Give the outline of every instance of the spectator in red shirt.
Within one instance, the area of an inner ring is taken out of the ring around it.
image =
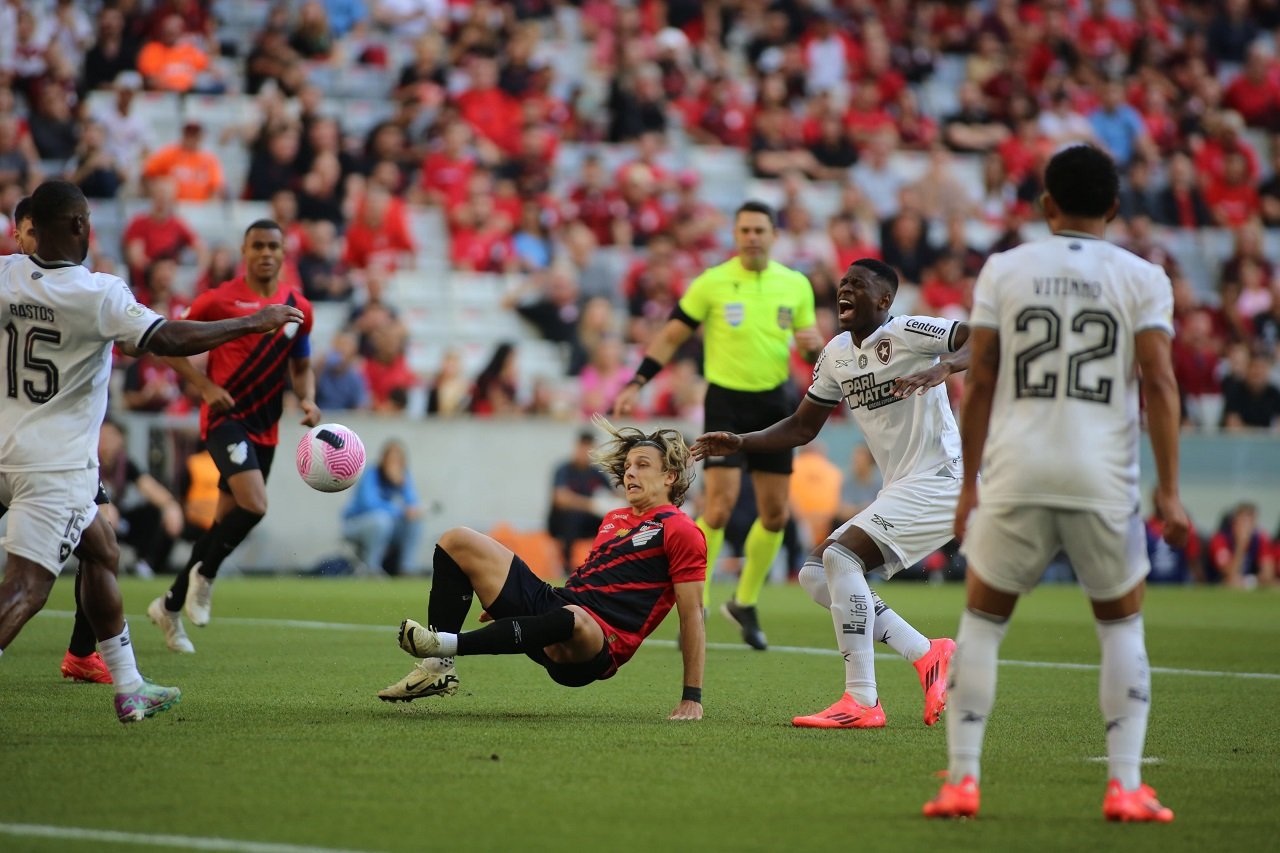
[[[752,124],[752,109],[743,97],[738,84],[732,80],[717,76],[709,79],[702,97],[688,107],[695,119],[687,125],[687,132],[694,141],[700,144],[730,146],[744,149],[750,141]]]
[[[442,132],[439,146],[428,153],[422,164],[420,183],[413,191],[414,201],[448,207],[460,202],[465,196],[469,179],[476,166],[476,159],[471,149],[472,133],[469,125],[460,119],[448,123]]]
[[[166,258],[176,259],[185,251],[189,250],[195,253],[198,265],[203,266],[206,262],[207,250],[204,243],[174,211],[175,189],[173,182],[167,179],[154,179],[147,185],[152,207],[147,212],[138,214],[127,226],[123,236],[125,261],[138,299],[147,305],[149,297],[145,285],[146,269],[155,261]]]
[[[1205,119],[1205,128],[1208,135],[1194,155],[1196,170],[1205,182],[1210,185],[1224,177],[1228,155],[1233,152],[1239,152],[1246,158],[1247,164],[1246,176],[1249,181],[1256,181],[1259,173],[1258,156],[1243,138],[1244,122],[1240,114],[1229,109],[1208,115]]]
[[[657,194],[657,187],[651,171],[645,165],[637,163],[629,168],[621,185],[621,199],[625,206],[627,242],[636,247],[646,245],[650,238],[667,227],[669,216]]]
[[[407,215],[402,202],[395,198],[382,186],[370,182],[347,231],[343,262],[354,270],[367,270],[371,268],[386,272],[412,265],[412,258],[415,247],[408,228]]]
[[[1236,150],[1227,152],[1224,159],[1223,174],[1221,180],[1211,182],[1205,193],[1205,200],[1216,224],[1225,227],[1237,227],[1258,216],[1261,211],[1261,203],[1257,190],[1248,177],[1248,162],[1243,152]]]
[[[458,269],[479,272],[506,272],[514,270],[518,262],[512,238],[513,221],[508,214],[496,210],[491,196],[476,195],[457,212],[454,231],[451,240],[451,262]]]
[[[598,243],[605,246],[615,244],[617,236],[616,223],[626,218],[626,205],[618,195],[615,188],[609,185],[609,181],[599,157],[592,153],[585,158],[581,170],[579,183],[569,191],[569,203],[565,209],[566,219],[580,222],[590,228]]]
[[[1107,14],[1107,3],[1103,0],[1090,0],[1090,14],[1081,21],[1078,32],[1080,46],[1089,57],[1096,59],[1106,59],[1118,53],[1127,53],[1135,35],[1131,25]]]
[[[397,319],[379,325],[370,331],[368,337],[369,351],[364,364],[364,371],[372,409],[377,412],[404,412],[410,390],[418,384],[418,379],[409,367],[405,354],[407,332]]]
[[[1212,225],[1214,220],[1200,188],[1196,170],[1190,158],[1184,154],[1177,154],[1169,162],[1168,185],[1157,194],[1154,210],[1156,221],[1161,224],[1186,228],[1192,228]]]
[[[491,57],[472,54],[466,67],[472,84],[455,99],[461,115],[477,133],[493,142],[506,152],[513,153],[517,150],[520,126],[520,107],[517,101],[498,87],[498,69],[496,61]]]
[[[1275,128],[1277,113],[1280,109],[1280,73],[1273,66],[1272,57],[1262,45],[1256,44],[1250,48],[1243,71],[1228,86],[1223,94],[1223,105],[1239,113],[1249,127]]]
[[[1191,312],[1182,319],[1178,333],[1172,343],[1172,357],[1175,375],[1181,396],[1184,422],[1201,429],[1214,428],[1220,420],[1222,405],[1220,375],[1223,341],[1214,335],[1212,317],[1202,308]]]
[[[1238,505],[1228,514],[1210,542],[1210,580],[1235,588],[1253,588],[1257,586],[1271,586],[1275,579],[1275,556],[1272,543],[1266,533],[1258,528],[1256,505],[1246,502]]]
[[[965,276],[963,258],[954,252],[944,252],[937,259],[926,276],[920,295],[921,303],[929,309],[923,313],[951,318],[966,318],[968,313],[964,306],[972,297],[972,280]]]

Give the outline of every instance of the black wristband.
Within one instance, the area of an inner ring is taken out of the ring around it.
[[[692,701],[701,704],[702,698],[702,689],[699,687],[684,686],[682,694],[682,701]]]
[[[638,384],[642,385],[646,384],[651,380],[663,369],[663,365],[659,363],[656,359],[646,356],[642,361],[631,381],[633,383],[642,380]]]

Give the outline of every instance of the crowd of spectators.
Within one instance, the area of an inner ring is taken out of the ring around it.
[[[240,222],[229,222],[219,241],[192,227],[181,211],[238,200],[261,203],[286,230],[289,284],[345,313],[333,339],[316,340],[320,405],[431,417],[542,414],[576,417],[605,407],[692,278],[728,255],[727,214],[753,189],[776,201],[780,231],[773,256],[811,277],[824,330],[833,334],[833,286],[851,259],[879,256],[906,281],[895,309],[964,318],[984,256],[1034,236],[1042,166],[1058,145],[1087,140],[1109,149],[1123,170],[1123,192],[1113,238],[1169,271],[1175,294],[1175,361],[1188,429],[1280,430],[1280,239],[1280,4],[1273,0],[980,2],[893,0],[577,0],[99,0],[0,0],[0,213],[6,214],[43,179],[58,175],[77,182],[95,203],[140,211],[90,250],[93,267],[126,276],[141,299],[177,317],[193,295],[236,274]],[[479,362],[448,339],[425,366],[407,358],[422,333],[390,284],[422,268],[424,289],[443,266],[465,274],[504,274],[505,293],[490,309],[510,313],[564,354],[559,376],[531,378],[520,371],[521,339],[494,339]],[[119,408],[182,413],[198,402],[163,363],[121,358]],[[642,414],[698,419],[702,390],[696,339],[647,391]],[[1220,267],[1189,269],[1186,245],[1210,239],[1231,244]],[[425,210],[443,223],[438,245],[426,245],[410,223]],[[252,106],[239,121],[215,120],[213,105],[248,96]],[[699,150],[737,165],[734,181],[697,167]],[[173,96],[174,115],[140,117],[142,99]],[[229,168],[228,149],[239,150],[245,168]]]
[[[1280,342],[1280,272],[1267,256],[1280,218],[1280,3],[1063,0],[1051,3],[854,0],[555,2],[551,0],[306,0],[212,4],[203,0],[0,1],[0,212],[53,174],[75,180],[93,200],[149,198],[151,208],[127,223],[120,245],[94,245],[94,265],[128,275],[138,294],[150,297],[159,259],[199,270],[175,279],[211,287],[235,269],[235,222],[220,245],[207,245],[174,207],[239,199],[264,202],[288,231],[290,280],[314,300],[349,304],[358,351],[334,355],[347,385],[364,374],[364,388],[341,399],[367,408],[435,415],[542,410],[570,414],[599,405],[697,272],[726,257],[726,204],[685,155],[692,146],[734,157],[780,202],[777,259],[809,273],[823,308],[846,263],[859,256],[881,256],[909,282],[897,309],[963,317],[984,253],[1013,246],[1033,233],[1042,165],[1056,146],[1086,139],[1108,148],[1124,171],[1124,193],[1113,237],[1169,271],[1178,294],[1176,357],[1189,427],[1274,428],[1280,421],[1276,350]],[[385,295],[387,282],[426,257],[464,272],[513,274],[517,281],[502,304],[564,350],[564,379],[536,389],[515,369],[520,341],[499,350],[460,394],[454,354],[411,369],[404,359],[416,331]],[[160,91],[189,97],[253,95],[255,119],[207,126],[198,108],[166,123],[139,120],[137,99]],[[1228,229],[1234,252],[1206,277],[1183,269],[1170,243],[1205,229]],[[332,106],[346,76],[378,83],[358,99],[386,106],[378,120],[356,129]],[[668,382],[646,401],[653,414],[696,411],[696,396]],[[421,208],[438,209],[447,245],[419,246],[409,220]],[[243,145],[248,167],[229,176],[219,153]],[[259,12],[255,22],[224,23],[236,4]],[[902,169],[902,152],[913,152],[916,169]]]

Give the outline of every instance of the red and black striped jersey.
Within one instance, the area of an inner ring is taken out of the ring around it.
[[[704,535],[691,518],[672,505],[662,505],[638,517],[630,507],[613,510],[605,516],[587,559],[569,578],[561,593],[566,600],[584,607],[602,626],[611,655],[618,666],[628,660],[643,641],[661,622],[675,604],[675,583],[705,581],[707,552]]]
[[[214,413],[202,403],[200,423],[202,438],[206,438],[209,430],[230,419],[242,424],[253,442],[274,447],[278,441],[278,424],[283,408],[283,393],[288,377],[289,358],[309,358],[313,313],[311,303],[295,290],[281,286],[273,295],[263,296],[251,290],[240,275],[196,298],[186,313],[186,319],[209,321],[250,315],[270,304],[294,305],[303,312],[305,318],[301,326],[291,323],[271,333],[247,335],[210,350],[207,370],[211,380],[224,388],[236,401],[230,412]]]

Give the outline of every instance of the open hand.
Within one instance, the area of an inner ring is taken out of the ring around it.
[[[253,330],[258,333],[265,333],[273,331],[291,323],[302,324],[306,317],[301,310],[293,306],[278,304],[272,304],[264,307],[250,316],[253,322]]]
[[[936,386],[944,382],[951,372],[945,365],[936,364],[925,370],[895,379],[892,392],[897,398],[905,398],[916,392],[922,394],[928,389]]]
[[[682,700],[672,713],[669,715],[668,719],[677,721],[690,720],[701,720],[703,716],[703,708],[701,703],[688,700]]]
[[[690,452],[694,459],[699,461],[712,456],[727,456],[736,452],[741,448],[742,442],[741,436],[735,433],[722,431],[706,433],[698,437],[690,448]]]

